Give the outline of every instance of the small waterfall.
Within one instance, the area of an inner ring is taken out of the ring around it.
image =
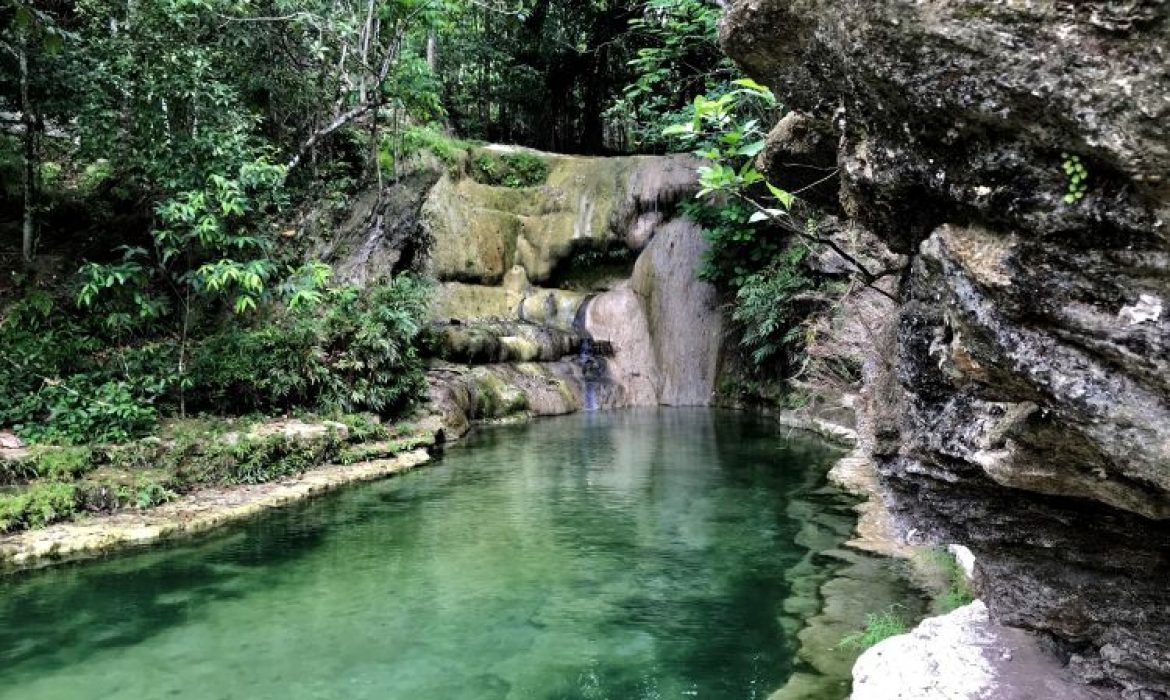
[[[594,353],[594,345],[591,339],[587,338],[582,341],[578,357],[578,363],[582,371],[585,389],[583,400],[585,411],[590,412],[599,410],[600,406],[597,394],[598,381],[604,373],[604,361],[598,358]]]

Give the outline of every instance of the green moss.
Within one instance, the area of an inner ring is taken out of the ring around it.
[[[425,152],[434,156],[448,168],[458,168],[466,157],[469,151],[480,142],[459,139],[446,135],[439,128],[428,126],[407,128],[403,134],[403,150],[407,156]],[[383,140],[383,150],[389,146]]]
[[[515,387],[509,385],[499,377],[489,371],[476,372],[476,383],[477,387],[475,417],[485,419],[500,418],[526,412],[529,407],[528,398],[522,391]]]
[[[153,437],[130,443],[99,448],[36,448],[23,458],[4,463],[10,475],[19,472],[27,482],[0,490],[0,533],[39,528],[74,516],[78,512],[111,513],[128,508],[145,510],[179,498],[181,494],[199,486],[227,486],[266,483],[293,476],[330,463],[350,463],[390,457],[434,443],[434,435],[406,424],[388,427],[372,414],[348,414],[333,417],[348,428],[345,440],[338,429],[310,436],[249,435],[261,419],[189,419],[170,423],[164,430],[165,437]]]
[[[931,579],[939,582],[934,593],[934,608],[937,613],[944,614],[969,604],[976,599],[966,574],[953,555],[943,547],[933,547],[920,554],[922,568],[926,570]]]
[[[400,454],[433,444],[434,438],[433,434],[426,433],[408,436],[400,439],[356,445],[347,447],[341,451],[338,460],[341,464],[348,465],[377,460],[392,458]]]

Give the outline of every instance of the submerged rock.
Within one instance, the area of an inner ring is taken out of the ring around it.
[[[994,620],[1044,633],[1077,678],[1125,698],[1170,698],[1170,342],[1170,179],[1170,19],[1166,2],[995,2],[975,0],[739,0],[731,5],[723,27],[723,44],[753,77],[772,86],[802,117],[775,132],[764,165],[778,178],[787,152],[813,163],[835,142],[839,198],[823,206],[913,260],[897,287],[903,303],[877,333],[879,349],[867,367],[861,439],[875,458],[893,515],[915,539],[966,544],[977,557],[976,580]],[[1077,162],[1088,172],[1087,190],[1078,195],[1065,170]]]

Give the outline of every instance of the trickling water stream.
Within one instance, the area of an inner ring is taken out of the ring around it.
[[[851,521],[846,502],[824,488],[823,469],[835,453],[813,441],[784,439],[774,426],[746,416],[702,410],[650,410],[587,414],[483,431],[431,468],[275,513],[208,539],[0,581],[0,697],[27,700],[298,698],[441,700],[453,699],[692,698],[739,700],[767,697],[797,669],[793,600],[807,597],[828,574],[804,546],[812,520]]]

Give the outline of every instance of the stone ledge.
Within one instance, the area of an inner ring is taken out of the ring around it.
[[[93,557],[117,550],[204,532],[249,518],[259,513],[337,489],[348,484],[375,480],[413,469],[431,460],[426,449],[417,449],[394,457],[345,466],[327,465],[293,478],[257,485],[200,489],[178,500],[147,511],[94,517],[0,537],[0,571],[41,568],[64,562]]]
[[[1040,638],[1022,630],[1002,626],[992,621],[984,602],[978,601],[946,615],[927,619],[908,634],[887,639],[864,653],[854,666],[853,700],[1096,700],[1120,697],[1115,693],[1079,684],[1059,659],[1045,649]]]

